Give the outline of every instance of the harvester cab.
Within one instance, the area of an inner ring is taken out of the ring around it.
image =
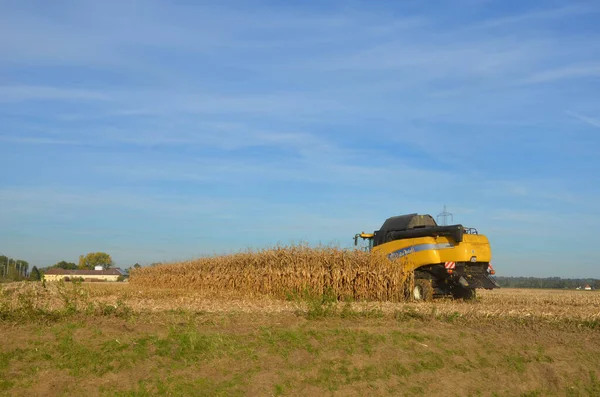
[[[476,297],[476,288],[491,289],[500,287],[492,276],[496,273],[491,265],[491,249],[488,239],[474,228],[467,228],[460,224],[445,226],[439,226],[430,214],[422,215],[414,213],[388,218],[379,229],[371,233],[359,233],[354,236],[355,247],[359,238],[369,241],[364,249],[373,252],[382,252],[391,260],[399,259],[405,271],[414,273],[415,286],[411,293],[412,297],[417,300],[429,300],[435,297],[451,296],[455,298],[472,299]]]

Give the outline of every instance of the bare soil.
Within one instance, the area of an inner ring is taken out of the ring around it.
[[[501,322],[493,326],[419,319],[399,320],[385,316],[372,319],[331,317],[311,320],[293,313],[164,315],[140,313],[132,318],[72,318],[50,324],[0,324],[2,338],[0,371],[4,395],[24,396],[39,395],[49,396],[150,395],[267,395],[346,396],[352,395],[461,396],[500,396],[595,395],[600,389],[600,334],[594,329],[568,330],[544,326],[534,328]]]
[[[121,283],[95,284],[62,288],[23,284],[7,286],[0,296],[0,396],[141,396],[158,395],[183,396],[273,396],[277,395],[336,396],[388,395],[401,396],[600,396],[600,294],[594,292],[517,290],[484,291],[475,302],[444,300],[428,303],[342,302],[317,305],[312,301],[283,301],[264,296],[218,295],[186,290],[142,289]]]

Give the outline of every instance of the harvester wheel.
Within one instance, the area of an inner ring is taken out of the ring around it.
[[[434,291],[430,281],[422,279],[418,279],[414,281],[414,285],[411,296],[413,300],[418,301],[430,301],[433,299],[433,295]]]
[[[476,291],[475,289],[460,287],[453,292],[453,297],[456,299],[462,299],[466,301],[475,300],[476,298]]]

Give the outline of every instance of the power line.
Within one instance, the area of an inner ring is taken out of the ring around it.
[[[437,220],[439,225],[440,224],[439,219],[440,217],[442,218],[442,222],[441,225],[443,225],[443,226],[447,225],[447,219],[450,218],[452,219],[452,222],[454,222],[453,219],[453,214],[449,212],[447,212],[446,205],[444,205],[443,210],[444,211],[437,215]]]

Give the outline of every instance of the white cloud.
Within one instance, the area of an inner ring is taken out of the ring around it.
[[[596,119],[570,111],[565,112],[571,116],[587,124],[595,127],[600,128],[600,120]]]
[[[109,96],[102,92],[98,91],[82,89],[73,89],[48,86],[30,86],[20,85],[6,86],[0,86],[0,102],[19,102],[31,100],[60,101],[105,101],[110,100]]]
[[[31,137],[9,136],[4,136],[0,135],[0,141],[10,143],[22,144],[43,145],[81,145],[81,142],[73,141],[71,140],[57,139],[38,137]]]
[[[596,64],[570,65],[567,66],[548,70],[539,71],[528,77],[523,80],[523,84],[529,84],[546,83],[569,79],[593,77],[600,77],[600,63]]]
[[[41,223],[48,219],[60,222],[64,220],[80,220],[89,218],[98,213],[110,214],[111,219],[124,213],[111,211],[126,211],[135,214],[140,212],[157,217],[171,217],[179,219],[200,215],[218,218],[234,205],[235,200],[227,200],[205,196],[191,195],[187,196],[158,193],[150,194],[142,192],[133,192],[122,189],[112,189],[92,188],[85,192],[78,192],[76,187],[63,186],[59,187],[21,187],[13,186],[0,188],[0,218],[38,217]]]
[[[472,28],[479,29],[504,28],[510,25],[516,25],[526,23],[531,24],[537,22],[541,22],[548,20],[562,19],[568,17],[597,12],[593,7],[585,6],[581,4],[574,4],[558,8],[545,8],[504,17],[487,20],[476,24]]]

